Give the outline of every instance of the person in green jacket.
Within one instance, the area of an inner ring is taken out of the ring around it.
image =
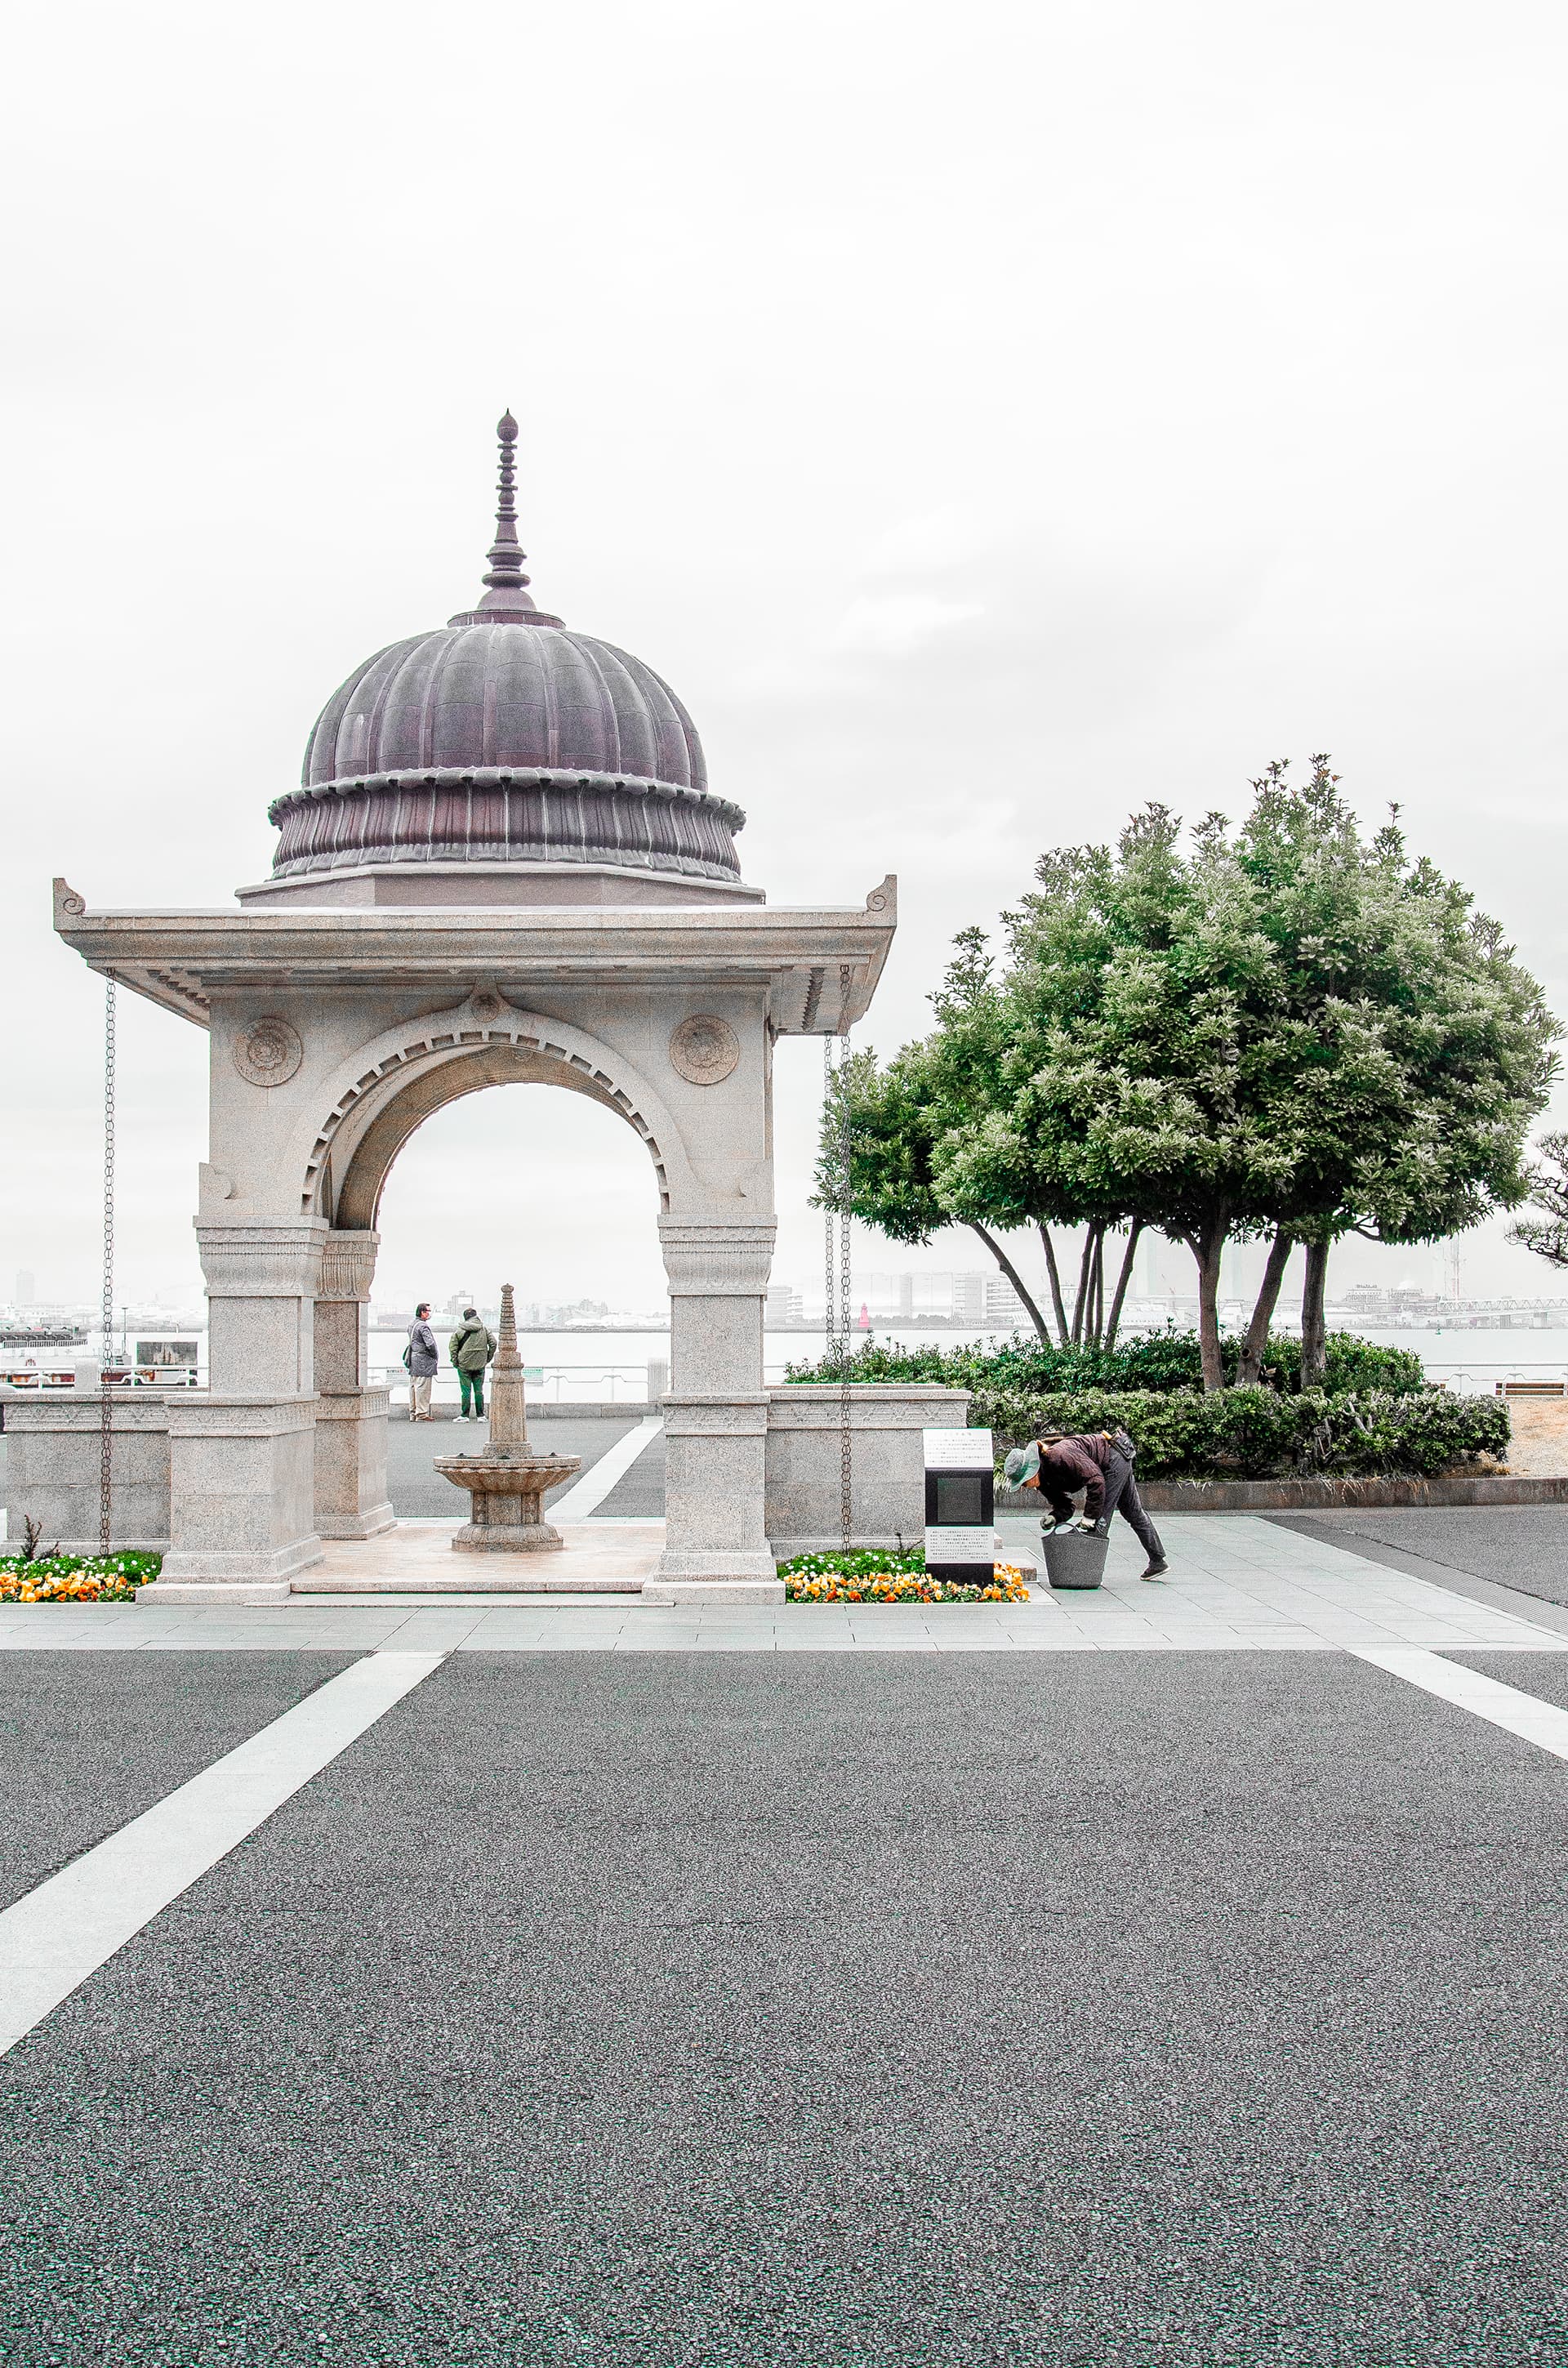
[[[472,1418],[484,1419],[483,1383],[485,1369],[497,1351],[497,1339],[480,1320],[474,1307],[465,1308],[461,1326],[451,1335],[449,1346],[450,1360],[459,1374],[460,1399],[460,1421],[466,1421]]]

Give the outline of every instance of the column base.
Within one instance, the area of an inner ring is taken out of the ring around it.
[[[355,1517],[316,1515],[316,1533],[323,1540],[363,1541],[382,1534],[396,1526],[397,1517],[389,1501],[369,1508]]]
[[[642,1583],[642,1599],[646,1603],[677,1603],[699,1602],[748,1604],[777,1603],[786,1600],[786,1591],[770,1554],[765,1551],[695,1551],[677,1549],[666,1551],[653,1575]]]
[[[253,1597],[256,1600],[285,1600],[293,1576],[324,1559],[321,1537],[312,1534],[274,1551],[206,1551],[197,1548],[177,1549],[165,1555],[159,1577],[139,1591],[139,1596],[166,1600],[192,1600],[244,1588],[278,1590]]]
[[[547,1522],[469,1522],[459,1529],[451,1539],[451,1547],[458,1551],[505,1551],[546,1552],[562,1550],[564,1543],[559,1531]]]
[[[210,1609],[232,1606],[260,1606],[287,1603],[292,1596],[289,1580],[166,1580],[161,1577],[141,1588],[136,1598],[136,1602],[178,1603],[204,1606]]]

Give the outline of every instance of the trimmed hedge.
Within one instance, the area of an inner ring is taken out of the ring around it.
[[[1089,1388],[1161,1392],[1200,1387],[1201,1371],[1198,1335],[1168,1328],[1109,1350],[1055,1347],[1017,1335],[997,1349],[975,1343],[900,1349],[866,1339],[850,1360],[850,1381],[862,1383],[926,1383],[975,1390],[989,1386],[1019,1395],[1040,1395]],[[1426,1385],[1421,1359],[1411,1351],[1372,1343],[1346,1332],[1328,1335],[1326,1394],[1375,1391],[1398,1395],[1422,1391]],[[1265,1377],[1273,1390],[1296,1394],[1301,1388],[1301,1341],[1283,1334],[1270,1339],[1265,1360]],[[837,1363],[817,1360],[787,1366],[787,1382],[829,1383],[840,1378]],[[1228,1336],[1221,1344],[1227,1380],[1233,1380],[1241,1344]]]
[[[1054,1429],[1079,1432],[1124,1427],[1137,1444],[1139,1478],[1267,1478],[1306,1474],[1349,1477],[1427,1476],[1471,1464],[1482,1457],[1506,1458],[1511,1434],[1506,1400],[1449,1395],[1437,1390],[1397,1394],[1385,1391],[1285,1395],[1261,1386],[1205,1395],[1200,1391],[1078,1391],[1040,1395],[987,1385],[976,1388],[970,1420],[993,1430],[1001,1448]]]

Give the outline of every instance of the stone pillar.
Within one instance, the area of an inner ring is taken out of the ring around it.
[[[314,1521],[315,1414],[313,1309],[328,1227],[320,1218],[267,1223],[200,1219],[197,1228],[209,1299],[210,1390],[182,1398],[169,1423],[171,1546],[159,1578],[139,1600],[278,1601],[288,1599],[291,1576],[321,1559],[322,1544]]]
[[[396,1522],[387,1490],[387,1387],[369,1383],[369,1304],[380,1240],[376,1232],[332,1231],[326,1235],[313,1315],[314,1379],[317,1392],[314,1497],[316,1531],[324,1539],[366,1539],[389,1530]]]
[[[671,1301],[671,1384],[664,1402],[666,1441],[666,1543],[658,1571],[643,1587],[644,1599],[654,1602],[783,1600],[767,1540],[764,1514],[767,1399],[763,1378],[763,1308],[777,1228],[774,1220],[665,1217],[659,1222]]]
[[[199,1219],[196,1225],[209,1304],[210,1383],[213,1394],[304,1395],[314,1390],[314,1328],[312,1312],[321,1280],[324,1247],[330,1230],[324,1219],[303,1218],[290,1222],[267,1224]]]

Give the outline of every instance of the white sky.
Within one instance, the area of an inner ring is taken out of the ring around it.
[[[267,802],[293,780],[313,714],[358,659],[472,599],[490,528],[494,418],[508,402],[522,421],[522,530],[541,602],[665,672],[698,719],[715,786],[748,809],[744,870],[777,902],[854,901],[893,869],[904,917],[868,1036],[885,1050],[919,1029],[952,931],[1011,900],[1043,845],[1111,835],[1142,798],[1234,811],[1268,757],[1328,748],[1369,819],[1397,797],[1414,841],[1471,883],[1567,1010],[1562,771],[1564,17],[1549,6],[1356,5],[873,5],[862,0],[428,8],[283,4],[246,14],[190,6],[33,11],[13,29],[5,176],[6,357],[6,1160],[0,1166],[0,1299],[25,1266],[49,1296],[95,1288],[100,987],[50,934],[48,879],[62,871],[93,905],[219,904],[271,861]],[[520,1088],[456,1105],[411,1145],[389,1191],[379,1298],[516,1280],[526,1294],[654,1299],[662,1288],[645,1155],[616,1121],[571,1097]],[[123,996],[121,1273],[126,1294],[198,1288],[189,1216],[204,1131],[204,1038]],[[817,1222],[805,1208],[820,1053],[790,1043],[780,1058],[780,1277],[814,1278]],[[1551,1291],[1548,1269],[1475,1241],[1466,1285]],[[1428,1271],[1428,1255],[1351,1251],[1356,1271]],[[981,1264],[979,1247],[948,1237],[928,1264]],[[863,1263],[895,1269],[905,1254],[873,1238]]]

